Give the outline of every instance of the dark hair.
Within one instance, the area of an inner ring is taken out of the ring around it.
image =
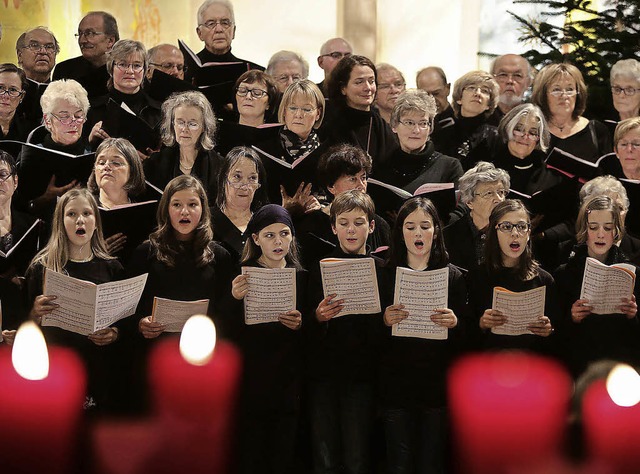
[[[102,17],[104,26],[104,32],[106,36],[114,36],[114,43],[120,40],[118,25],[116,18],[112,14],[102,11],[93,11],[88,13],[85,17],[91,15],[97,15]]]
[[[527,217],[527,220],[530,224],[530,217],[528,212],[522,201],[515,199],[508,199],[496,205],[491,213],[486,236],[485,251],[485,261],[490,271],[498,271],[504,268],[497,232],[497,225],[504,216],[510,212],[523,211]],[[519,259],[516,269],[516,276],[523,280],[529,280],[538,275],[539,263],[533,259],[531,238],[529,239],[522,254]]]
[[[317,173],[321,184],[326,187],[333,186],[336,181],[342,176],[348,175],[350,176],[355,175],[364,170],[368,176],[372,170],[372,162],[370,156],[364,152],[361,148],[347,144],[341,144],[332,147],[324,154],[320,158],[317,168]]]
[[[271,76],[260,70],[256,69],[252,69],[242,74],[236,81],[233,91],[235,96],[235,92],[242,82],[250,84],[261,82],[266,85],[268,97],[268,108],[271,112],[275,110],[275,106],[279,96],[279,92],[276,84],[274,80]],[[237,111],[236,99],[232,102]],[[277,114],[277,110],[273,113]]]
[[[127,192],[127,196],[134,197],[143,193],[146,188],[143,167],[141,160],[136,150],[128,140],[123,138],[107,138],[98,147],[95,153],[96,161],[101,153],[105,150],[113,148],[123,156],[129,165],[129,177],[122,189]],[[99,195],[99,187],[96,182],[94,169],[89,178],[87,185],[88,189],[95,195]]]
[[[327,86],[328,98],[334,102],[342,105],[346,105],[346,98],[341,91],[349,82],[352,70],[357,66],[365,66],[371,68],[374,74],[375,79],[377,84],[377,71],[375,66],[371,60],[366,57],[358,55],[350,55],[342,58],[337,64],[327,79]]]
[[[341,214],[352,211],[356,209],[362,210],[367,216],[369,223],[374,220],[375,214],[375,204],[369,195],[359,190],[356,189],[347,191],[338,195],[332,203],[330,210],[330,217],[331,225],[335,227],[337,217]]]
[[[213,261],[215,256],[212,248],[213,234],[210,211],[205,190],[198,179],[190,175],[181,175],[171,180],[165,188],[157,209],[157,229],[149,237],[150,244],[158,260],[170,267],[175,266],[177,256],[184,251],[181,242],[177,239],[169,217],[169,205],[174,194],[183,190],[192,190],[197,194],[201,202],[202,214],[193,238],[193,254],[196,259],[196,266],[201,267]]]
[[[17,170],[16,161],[12,155],[7,152],[3,150],[0,150],[0,163],[5,163],[9,168],[11,175],[15,176],[17,172]]]
[[[245,146],[236,146],[223,158],[218,177],[218,191],[216,199],[216,204],[221,210],[226,202],[226,189],[227,179],[230,169],[242,158],[248,159],[255,164],[258,175],[258,181],[261,185],[255,192],[250,208],[254,211],[268,203],[266,175],[266,171],[260,158],[254,150]]]
[[[428,266],[429,269],[436,269],[445,267],[449,260],[448,254],[445,247],[443,235],[443,226],[436,208],[430,199],[423,197],[414,197],[405,202],[398,212],[392,232],[388,263],[393,266],[408,266],[406,241],[404,240],[403,229],[405,220],[410,214],[419,209],[432,219],[434,228],[433,238]]]
[[[26,90],[28,83],[24,70],[12,63],[2,63],[0,66],[0,73],[14,73],[18,75],[20,79],[21,83],[22,90]]]

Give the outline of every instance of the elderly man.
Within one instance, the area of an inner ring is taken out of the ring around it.
[[[75,79],[86,89],[90,98],[107,94],[107,83],[109,76],[106,66],[106,54],[119,39],[118,26],[116,20],[111,14],[100,11],[89,12],[80,22],[76,36],[82,55],[62,62],[54,70],[53,79]]]
[[[439,150],[442,144],[447,143],[450,139],[454,129],[454,112],[448,100],[450,92],[451,84],[447,82],[446,74],[440,67],[432,66],[421,69],[416,76],[416,83],[418,88],[424,90],[432,95],[436,102],[437,110],[437,114],[434,119],[434,128],[431,136],[431,140],[434,144],[436,150]]]
[[[390,123],[391,113],[394,107],[397,98],[406,88],[406,82],[403,75],[398,69],[391,65],[386,63],[382,63],[376,66],[377,74],[377,90],[375,103],[382,118],[388,123]]]
[[[514,54],[506,54],[496,58],[493,63],[490,71],[498,83],[500,88],[500,92],[498,105],[491,117],[489,119],[489,123],[497,126],[504,115],[519,104],[523,103],[525,93],[531,85],[533,80],[533,69],[530,64],[524,57]]]
[[[149,49],[147,53],[148,61],[147,79],[151,80],[154,70],[157,69],[178,79],[183,80],[185,70],[183,53],[176,47],[170,44],[160,44]]]
[[[297,53],[290,51],[283,50],[272,55],[267,66],[266,73],[272,76],[276,82],[277,87],[280,93],[283,93],[288,86],[294,82],[307,78],[309,71],[309,64],[302,56]]]
[[[320,53],[317,59],[318,66],[324,71],[324,80],[318,84],[318,86],[326,96],[326,82],[329,75],[340,60],[344,57],[353,53],[353,49],[349,43],[343,38],[334,38],[327,41],[321,46]]]
[[[208,62],[235,62],[242,61],[248,64],[251,69],[258,69],[263,70],[265,68],[249,61],[238,58],[231,53],[231,43],[235,37],[236,27],[233,6],[229,0],[205,0],[199,8],[197,14],[198,25],[196,29],[197,34],[200,40],[204,42],[205,48],[197,54],[203,63]]]

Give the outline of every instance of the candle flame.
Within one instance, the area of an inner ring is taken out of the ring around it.
[[[616,405],[624,407],[630,407],[640,403],[640,376],[634,368],[626,364],[617,364],[608,375],[606,385],[608,394]]]
[[[208,317],[204,315],[194,315],[185,323],[180,340],[180,351],[183,358],[192,365],[204,365],[208,363],[211,358],[216,342],[216,330],[213,321]]]
[[[32,321],[28,321],[21,325],[16,334],[12,351],[12,363],[17,373],[22,377],[28,380],[41,380],[47,378],[49,371],[49,359],[47,347],[42,333],[39,327]]]

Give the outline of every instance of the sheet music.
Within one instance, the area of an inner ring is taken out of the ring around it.
[[[492,309],[497,309],[507,316],[507,322],[503,325],[492,328],[491,330],[494,334],[514,336],[533,333],[526,328],[532,323],[537,321],[544,313],[546,290],[545,285],[534,289],[522,292],[512,292],[503,288],[495,287],[493,293],[493,298]]]
[[[422,194],[449,189],[454,189],[454,183],[424,183],[415,190],[412,196],[417,196]]]
[[[46,269],[44,283],[44,294],[48,296],[55,295],[57,299],[58,308],[42,318],[42,325],[57,327],[83,335],[87,335],[109,326],[118,320],[130,315],[134,312],[142,292],[148,273],[130,279],[98,285]]]
[[[252,267],[242,267],[242,275],[249,275],[249,290],[244,299],[245,323],[249,325],[273,322],[278,322],[278,315],[296,309],[296,268],[271,269]]]
[[[400,197],[404,199],[408,199],[414,196],[405,190],[373,178],[368,178],[367,182],[370,184],[374,184],[387,189],[391,191]]]
[[[344,307],[336,317],[352,314],[372,314],[381,312],[375,265],[373,258],[349,258],[347,259],[323,259],[320,263],[324,295],[326,297],[330,294],[337,294],[334,300],[344,299]]]
[[[444,340],[448,338],[448,329],[433,322],[430,318],[436,308],[448,308],[448,283],[449,271],[447,267],[431,271],[415,271],[410,269],[398,267],[396,273],[396,277],[394,297],[394,304],[403,304],[409,315],[406,319],[392,326],[392,336],[414,337],[427,339]]]
[[[580,295],[580,299],[589,299],[589,304],[593,306],[592,313],[597,314],[613,314],[620,313],[619,307],[621,303],[621,298],[630,298],[633,292],[635,280],[635,266],[626,264],[620,264],[608,266],[589,256],[586,261]]]
[[[198,300],[194,301],[181,301],[162,298],[158,297],[154,297],[152,319],[166,326],[165,332],[181,332],[187,320],[192,316],[196,314],[208,314],[209,299]]]

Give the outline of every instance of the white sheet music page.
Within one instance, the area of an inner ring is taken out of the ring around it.
[[[635,281],[635,266],[627,264],[616,264],[608,266],[589,256],[586,260],[581,289],[580,299],[585,299],[589,300],[589,304],[593,306],[592,313],[597,314],[612,314],[621,313],[619,308],[622,298],[631,298],[633,292]]]
[[[352,314],[373,314],[381,312],[381,308],[376,275],[375,263],[373,258],[349,258],[345,259],[331,258],[320,260],[324,297],[336,293],[334,300],[344,299],[344,308],[334,317],[339,317]]]
[[[245,323],[249,325],[274,322],[278,322],[278,316],[282,314],[296,309],[296,268],[271,269],[256,267],[242,267],[242,275],[248,275],[249,290],[244,299]]]
[[[542,286],[534,289],[522,292],[513,292],[500,287],[495,287],[493,293],[493,298],[492,309],[497,309],[507,316],[507,322],[503,325],[492,328],[491,332],[495,334],[514,336],[526,334],[534,334],[527,327],[544,315],[544,311],[546,291],[546,287]]]

